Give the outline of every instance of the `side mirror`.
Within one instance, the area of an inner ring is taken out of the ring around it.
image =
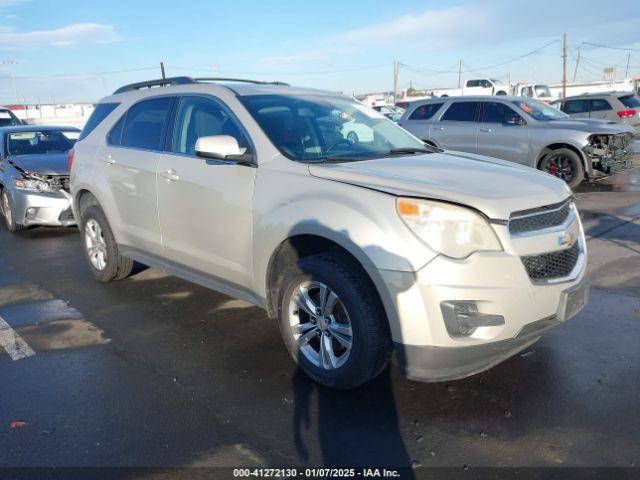
[[[517,115],[509,115],[511,116],[507,117],[506,123],[510,125],[517,125],[519,126],[526,125],[526,122],[521,116]]]
[[[236,160],[241,157],[246,153],[246,148],[240,148],[238,142],[234,137],[226,135],[217,135],[213,136],[209,136],[199,137],[195,146],[195,151],[196,155],[204,158],[218,160]]]

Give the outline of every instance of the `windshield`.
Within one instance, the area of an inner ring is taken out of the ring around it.
[[[532,100],[517,100],[512,102],[515,106],[536,120],[541,121],[547,121],[570,118],[568,115],[540,101]]]
[[[15,126],[21,125],[18,119],[7,110],[0,110],[0,127]]]
[[[383,114],[347,98],[329,96],[307,95],[273,95],[240,96],[242,102],[274,145],[288,158],[299,161],[338,161],[361,160],[395,154],[399,151],[408,154],[425,152],[425,145],[410,134],[386,118]]]
[[[79,131],[33,131],[29,132],[16,132],[7,134],[6,141],[6,149],[8,155],[32,155],[56,153],[66,153],[73,147],[79,135]]]
[[[548,86],[544,85],[535,85],[535,92],[538,97],[543,98],[551,97],[551,94],[549,89]]]

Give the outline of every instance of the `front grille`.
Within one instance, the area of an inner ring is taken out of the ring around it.
[[[562,278],[569,276],[575,267],[580,255],[580,249],[579,242],[575,242],[570,248],[553,252],[535,255],[525,256],[521,257],[522,262],[528,274],[532,281],[537,282]]]
[[[74,220],[74,216],[71,208],[69,208],[61,212],[61,213],[58,218],[59,221],[70,221]]]
[[[562,203],[524,211],[516,212],[511,215],[509,222],[509,230],[511,235],[518,235],[554,227],[562,225],[567,219],[571,211],[571,201],[568,200]]]

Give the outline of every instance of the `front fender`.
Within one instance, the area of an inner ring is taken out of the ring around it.
[[[262,297],[266,295],[267,272],[272,255],[285,240],[297,235],[316,235],[327,239],[341,246],[355,257],[373,278],[378,270],[406,271],[411,272],[417,271],[437,255],[427,248],[404,224],[395,211],[395,196],[331,181],[310,178],[309,183],[327,186],[331,193],[305,194],[291,198],[286,202],[267,212],[260,212],[254,226],[254,275],[257,293]]]

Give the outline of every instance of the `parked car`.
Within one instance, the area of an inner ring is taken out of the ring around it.
[[[606,173],[619,170],[630,165],[633,153],[631,149],[632,131],[628,126],[597,120],[572,118],[560,111],[539,101],[508,96],[490,98],[482,97],[462,97],[415,102],[405,113],[399,122],[401,126],[431,145],[444,149],[492,156],[542,170],[565,181],[573,188],[582,182],[584,178],[593,178],[597,169]]]
[[[69,189],[69,176],[68,153],[79,136],[80,130],[72,127],[44,126],[13,126],[0,128],[0,206],[7,227],[11,233],[33,225],[56,226],[69,226],[76,224],[72,213]]]
[[[377,111],[381,113],[386,117],[395,122],[397,122],[402,116],[404,112],[404,109],[394,105],[385,105],[381,106],[373,106],[372,108]]]
[[[552,105],[572,117],[577,118],[590,118],[602,120],[606,120],[631,126],[636,133],[640,133],[640,100],[634,93],[612,92],[607,93],[595,93],[565,98],[555,101]]]
[[[121,280],[130,274],[135,260],[260,306],[277,319],[286,347],[302,369],[318,382],[336,388],[352,388],[378,375],[386,366],[394,348],[403,374],[429,382],[460,378],[485,370],[536,342],[545,331],[575,315],[586,302],[588,289],[584,282],[587,254],[583,231],[569,187],[554,177],[508,162],[472,154],[438,153],[392,122],[350,98],[333,93],[258,82],[226,82],[180,77],[125,86],[99,103],[72,155],[71,184],[74,211],[80,220],[82,246],[92,274],[100,281]],[[346,117],[373,130],[373,142],[363,143],[335,137]],[[327,128],[333,120],[339,128]]]
[[[0,107],[0,127],[4,127],[17,126],[22,125],[22,123],[13,113],[10,109],[6,108]]]

